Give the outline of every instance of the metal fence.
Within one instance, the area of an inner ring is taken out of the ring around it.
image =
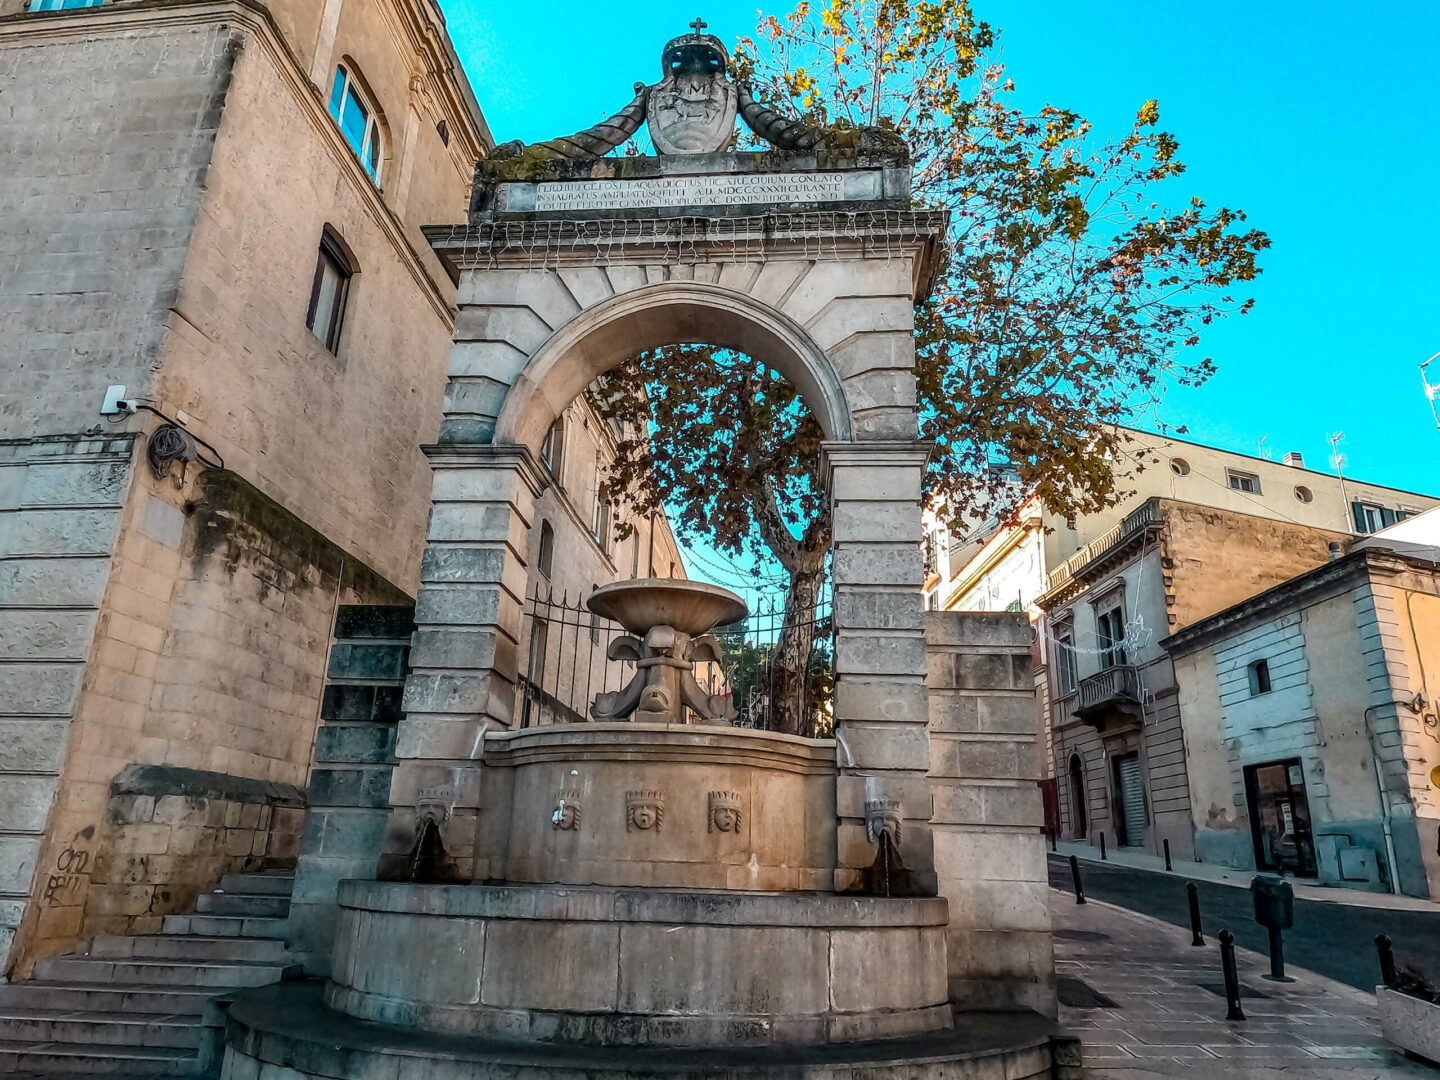
[[[709,694],[729,697],[737,714],[736,726],[789,732],[814,737],[829,737],[833,728],[834,647],[830,596],[827,588],[813,609],[787,618],[784,594],[763,593],[746,597],[751,613],[743,620],[711,631],[722,647],[720,664],[706,662],[695,665],[695,679]],[[590,721],[590,706],[598,694],[622,689],[636,672],[632,661],[608,659],[607,653],[614,639],[626,634],[623,627],[588,610],[581,595],[535,590],[525,607],[519,727]]]

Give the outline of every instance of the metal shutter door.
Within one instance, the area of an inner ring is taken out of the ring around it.
[[[1143,846],[1146,840],[1147,822],[1145,813],[1144,790],[1140,763],[1137,756],[1127,755],[1118,762],[1121,784],[1122,806],[1128,844],[1132,846]]]

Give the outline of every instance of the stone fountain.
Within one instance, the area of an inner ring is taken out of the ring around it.
[[[637,670],[630,682],[619,691],[598,694],[590,712],[596,721],[616,721],[631,717],[642,723],[684,723],[686,707],[706,723],[729,723],[736,715],[727,697],[707,695],[694,678],[693,665],[702,662],[718,663],[721,659],[720,644],[707,632],[717,625],[744,619],[748,609],[741,597],[723,588],[683,579],[650,578],[616,582],[596,590],[586,604],[594,613],[619,623],[630,633],[613,640],[607,651],[608,659],[634,662]]]
[[[425,448],[435,470],[434,506],[383,836],[309,828],[296,891],[333,904],[334,946],[326,979],[243,993],[229,1011],[224,1080],[619,1080],[634,1077],[1031,1080],[1078,1077],[1075,1056],[1039,1013],[1054,1010],[1029,627],[1022,615],[921,613],[920,484],[929,449],[915,441],[913,312],[934,274],[944,215],[910,208],[909,156],[893,132],[864,128],[814,130],[767,107],[729,77],[727,47],[698,21],[663,50],[663,78],[595,128],[537,145],[504,144],[478,167],[468,226],[427,231],[460,286],[449,409],[438,444]],[[532,583],[524,552],[549,475],[533,455],[561,406],[638,350],[688,340],[745,351],[789,377],[816,417],[832,506],[837,739],[812,739],[729,726],[730,704],[703,691],[691,667],[719,659],[710,628],[746,612],[728,591],[669,579],[625,582],[597,590],[590,608],[626,627],[609,656],[636,665],[630,684],[591,703],[593,722],[515,729],[522,598]],[[455,883],[332,879],[312,887],[306,858],[322,866],[334,847],[412,866],[433,863]],[[648,121],[658,156],[610,155]],[[737,115],[770,150],[732,151]]]

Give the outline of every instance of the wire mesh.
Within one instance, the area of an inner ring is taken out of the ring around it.
[[[831,598],[826,588],[812,605],[790,612],[784,594],[757,594],[746,598],[751,612],[741,621],[715,628],[711,633],[721,647],[720,663],[698,662],[692,669],[698,685],[712,696],[728,697],[736,714],[735,726],[827,738],[833,730],[834,648]],[[565,593],[558,597],[537,587],[525,606],[525,662],[522,668],[519,727],[588,722],[596,695],[622,689],[636,673],[633,661],[609,658],[610,645],[628,632],[619,624],[589,611],[582,595]],[[687,723],[699,720],[687,709]]]

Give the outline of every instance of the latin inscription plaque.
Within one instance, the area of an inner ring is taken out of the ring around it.
[[[627,180],[603,179],[562,182],[543,182],[535,185],[534,210],[542,212],[637,209],[669,207],[835,202],[875,195],[853,191],[857,174],[833,172],[743,175],[674,176]]]

